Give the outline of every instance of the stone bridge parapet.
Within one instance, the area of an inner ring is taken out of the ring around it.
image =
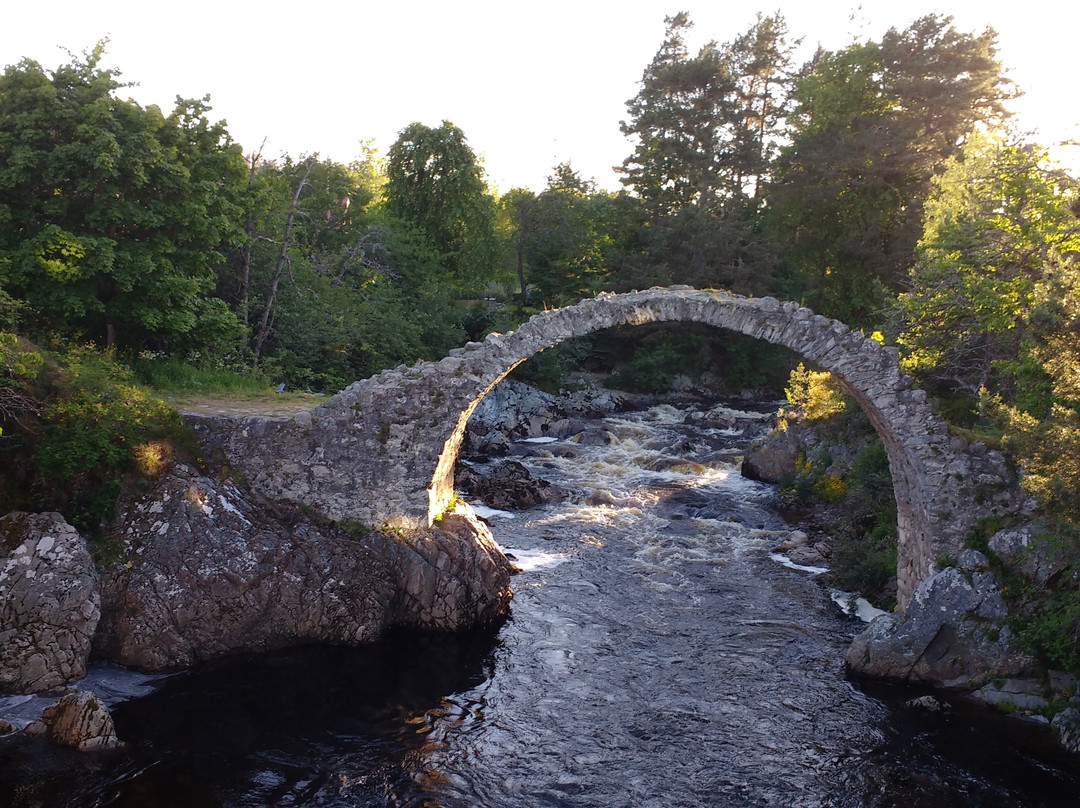
[[[979,468],[1000,463],[1000,458],[966,450],[966,444],[949,436],[945,423],[932,412],[924,394],[899,369],[897,351],[795,303],[672,286],[622,294],[602,294],[573,306],[537,314],[515,331],[465,345],[439,361],[399,367],[352,384],[320,406],[288,418],[187,416],[207,451],[220,453],[231,467],[243,473],[252,486],[268,496],[302,502],[331,518],[408,527],[427,526],[453,498],[453,468],[469,417],[481,398],[516,366],[536,353],[567,339],[610,327],[666,321],[703,323],[785,346],[834,376],[862,407],[886,447],[897,500],[899,544],[898,587],[901,604],[906,604],[919,582],[935,571],[938,558],[959,556],[967,530],[992,506],[979,492]]]

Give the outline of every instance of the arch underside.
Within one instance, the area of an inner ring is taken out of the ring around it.
[[[707,292],[678,287],[622,294],[605,294],[573,306],[538,314],[513,333],[492,336],[463,353],[463,371],[477,381],[449,404],[445,422],[453,425],[443,444],[426,490],[429,522],[445,509],[453,497],[453,470],[468,418],[481,399],[512,369],[530,357],[565,340],[615,326],[665,322],[694,322],[732,331],[786,347],[833,374],[862,407],[886,447],[898,506],[899,571],[902,606],[928,571],[920,561],[932,539],[920,460],[911,447],[925,442],[925,436],[905,435],[904,428],[913,423],[909,412],[900,417],[896,408],[904,406],[901,393],[911,382],[900,374],[895,351],[853,332],[841,323],[814,314],[803,307],[769,298],[746,298],[722,292]]]

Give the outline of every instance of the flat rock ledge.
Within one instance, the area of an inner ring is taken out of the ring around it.
[[[181,464],[165,475],[153,491],[138,499],[121,501],[112,530],[117,542],[115,561],[102,573],[102,617],[93,648],[100,657],[143,671],[176,670],[231,653],[269,650],[302,643],[358,644],[371,641],[393,626],[455,631],[493,621],[505,614],[510,598],[510,565],[483,524],[467,515],[448,515],[434,529],[410,531],[346,529],[296,509],[255,496],[232,481],[218,481]]]
[[[972,689],[980,687],[997,678],[1036,676],[1038,670],[1035,660],[1009,646],[1010,629],[1002,623],[1008,611],[985,557],[977,551],[967,549],[954,567],[949,567],[924,580],[916,590],[904,614],[886,614],[878,617],[854,639],[846,654],[845,662],[851,672],[872,677],[905,682],[931,684],[948,689]]]
[[[81,679],[85,674],[85,664],[100,615],[98,576],[82,537],[57,513],[35,514],[16,512],[0,517],[0,692],[23,694],[44,692]]]

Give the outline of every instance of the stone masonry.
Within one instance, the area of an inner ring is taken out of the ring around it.
[[[199,434],[205,449],[244,475],[253,487],[271,497],[299,501],[333,518],[404,527],[425,527],[442,513],[454,495],[453,469],[468,418],[485,394],[523,360],[566,339],[615,326],[667,321],[704,323],[788,347],[821,369],[830,371],[863,408],[887,449],[898,506],[898,588],[901,605],[906,605],[920,582],[937,570],[936,559],[961,555],[965,533],[991,504],[979,493],[979,465],[964,443],[950,438],[944,422],[932,413],[923,391],[911,388],[911,379],[900,372],[897,351],[795,303],[676,286],[622,294],[602,294],[571,307],[539,313],[513,333],[488,335],[484,341],[466,344],[441,360],[400,367],[350,385],[321,406],[288,418],[188,416],[188,422]]]

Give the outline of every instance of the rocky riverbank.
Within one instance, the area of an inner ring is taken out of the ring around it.
[[[511,567],[483,523],[468,514],[448,514],[435,528],[405,532],[338,525],[293,507],[259,498],[236,481],[211,477],[181,463],[165,473],[151,491],[125,494],[103,537],[95,538],[96,566],[85,541],[59,514],[11,513],[0,519],[0,683],[7,694],[53,692],[82,678],[88,659],[111,661],[141,671],[171,671],[237,652],[270,650],[303,643],[361,644],[377,638],[393,626],[456,631],[500,619],[509,605]],[[83,748],[107,748],[100,722],[61,720],[66,729],[58,737],[70,738],[73,726],[86,732],[69,744]]]
[[[496,620],[507,611],[511,567],[482,522],[467,512],[446,514],[433,529],[405,531],[332,523],[312,511],[258,497],[239,481],[179,464],[163,475],[152,490],[124,495],[104,536],[95,540],[96,564],[91,560],[86,541],[57,514],[10,514],[0,520],[0,692],[27,693],[55,690],[82,678],[88,658],[107,660],[142,671],[171,671],[237,652],[270,650],[302,643],[361,644],[396,626],[454,631]],[[1080,743],[1075,680],[1043,671],[1010,644],[1007,607],[985,556],[971,549],[924,580],[905,613],[879,616],[852,644],[845,661],[852,674],[941,687],[1035,716],[1053,713],[1064,744]],[[647,399],[595,388],[557,397],[511,382],[499,385],[478,406],[465,435],[457,476],[460,487],[475,501],[509,511],[555,501],[567,495],[556,486],[533,477],[514,457],[535,442],[583,435],[584,419],[652,403]],[[799,460],[824,451],[836,471],[855,454],[851,447],[825,445],[809,431],[788,428],[754,447],[743,462],[743,474],[775,483],[793,471]],[[990,549],[1040,581],[1057,573],[1046,558],[1031,551],[1033,527],[999,531],[990,541]],[[827,566],[832,549],[829,535],[812,529],[790,532],[776,549],[799,566]],[[983,482],[1002,503],[1016,497],[997,470],[997,458],[987,453]],[[734,429],[739,420],[728,407],[703,407],[691,416],[706,424]],[[467,459],[503,461],[479,476]],[[557,451],[574,451],[565,441]]]
[[[1035,722],[1053,725],[1063,746],[1080,753],[1080,706],[1076,678],[1064,672],[1042,669],[1034,658],[1018,648],[1010,624],[1010,611],[987,555],[970,548],[955,559],[939,558],[933,572],[920,584],[905,611],[879,615],[854,640],[844,659],[852,675],[933,687],[978,701]],[[1030,522],[1030,505],[1000,454],[980,445],[960,447],[972,456],[984,498],[981,507],[1012,516],[1021,525],[1000,529],[988,539],[987,549],[995,559],[1041,586],[1062,571],[1034,539],[1039,527]],[[749,450],[743,465],[743,475],[771,483],[789,482],[815,462],[826,468],[824,474],[844,477],[868,438],[860,435],[847,443],[833,441],[796,422],[773,432]],[[830,564],[831,541],[811,528],[810,534],[798,533],[776,549],[795,563],[816,567]],[[835,521],[837,504],[820,503],[809,508],[804,517],[808,525]]]

